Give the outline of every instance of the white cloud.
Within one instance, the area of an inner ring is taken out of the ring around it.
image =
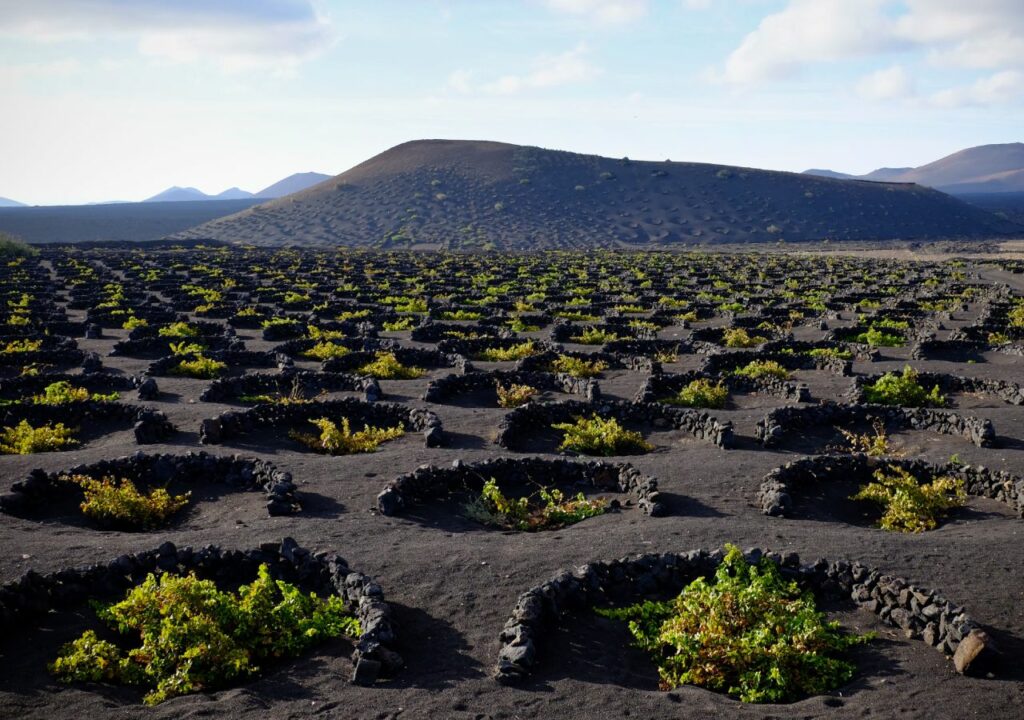
[[[636,20],[646,15],[648,11],[648,0],[544,0],[545,5],[550,9],[559,12],[588,18],[602,24],[622,24]]]
[[[758,27],[746,36],[711,77],[739,87],[787,77],[810,65],[909,50],[921,51],[935,65],[996,71],[991,77],[978,79],[977,86],[951,89],[948,97],[975,98],[969,102],[982,102],[982,98],[1002,97],[1007,90],[993,79],[1015,69],[1024,69],[1024,3],[1020,0],[790,0],[782,10],[764,18]],[[862,79],[859,89],[866,95],[900,97],[909,79],[891,68]],[[1001,89],[986,91],[987,83],[995,83]]]
[[[112,37],[128,37],[136,40],[140,53],[177,62],[192,62],[209,58],[228,71],[253,68],[290,69],[327,47],[334,39],[334,32],[328,19],[320,13],[310,0],[146,0],[34,0],[27,2],[0,0],[0,34],[44,42],[58,42],[68,40],[100,40]]]
[[[473,73],[465,70],[455,70],[448,78],[448,87],[458,93],[465,94],[478,91],[486,94],[499,95],[514,95],[528,90],[545,89],[575,84],[587,81],[599,74],[599,70],[588,59],[589,51],[586,45],[582,43],[572,49],[559,54],[539,56],[532,64],[532,69],[524,73],[504,75],[489,81],[475,83]]]
[[[982,78],[969,85],[945,89],[930,96],[930,102],[938,107],[951,108],[969,106],[985,106],[1009,102],[1024,94],[1024,73],[1013,70],[1005,70]]]
[[[876,71],[865,76],[859,81],[856,88],[859,95],[867,100],[882,101],[912,98],[916,93],[913,80],[905,68],[899,65],[894,66]]]

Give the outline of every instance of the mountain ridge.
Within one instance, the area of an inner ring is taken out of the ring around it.
[[[633,161],[489,141],[417,140],[395,146],[314,187],[175,234],[174,238],[281,244],[508,249],[794,241],[810,240],[931,239],[957,237],[990,237],[1024,230],[1019,226],[936,191],[915,185],[829,179],[810,175],[702,163]]]

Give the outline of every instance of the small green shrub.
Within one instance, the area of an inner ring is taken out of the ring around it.
[[[572,356],[566,355],[559,355],[551,364],[551,368],[553,372],[558,372],[565,373],[577,378],[592,378],[600,376],[601,372],[608,367],[606,362],[599,360],[590,361]]]
[[[963,480],[951,477],[938,477],[927,483],[922,483],[908,471],[897,466],[877,469],[873,475],[874,481],[863,486],[851,499],[874,502],[882,506],[884,512],[877,525],[884,530],[908,533],[917,533],[936,528],[940,519],[951,509],[965,505],[966,493]]]
[[[603,456],[642,454],[651,450],[655,447],[644,440],[641,433],[625,429],[615,418],[603,419],[597,416],[577,418],[574,423],[565,423],[553,424],[551,428],[565,432],[563,440],[558,450],[568,450],[588,455]]]
[[[857,668],[839,654],[871,639],[871,635],[854,636],[844,633],[836,621],[828,621],[809,592],[801,592],[796,582],[784,580],[776,564],[766,559],[754,566],[747,562],[738,547],[727,544],[725,557],[711,580],[699,578],[690,583],[675,599],[662,602],[649,601],[626,608],[598,610],[602,616],[627,621],[638,646],[651,653],[658,665],[662,688],[667,689],[690,684],[729,694],[745,702],[785,702],[832,690],[851,680]]]
[[[579,335],[569,338],[573,342],[591,345],[598,345],[619,340],[620,336],[613,331],[600,329],[593,327],[585,328]]]
[[[345,346],[327,341],[323,341],[317,343],[312,347],[301,354],[305,357],[322,361],[332,358],[345,356],[352,351]]]
[[[725,331],[723,335],[723,345],[730,348],[751,348],[769,341],[766,337],[760,336],[752,336],[743,328],[733,328]]]
[[[479,497],[464,506],[467,517],[486,525],[523,531],[536,531],[564,527],[607,512],[607,501],[602,498],[589,500],[581,493],[569,498],[558,488],[540,488],[535,495],[513,499],[504,496],[493,477],[485,483]]]
[[[849,360],[853,358],[853,352],[844,349],[824,347],[826,348],[814,348],[808,351],[808,355],[815,358],[822,357],[834,358],[844,360]]]
[[[387,331],[400,331],[409,330],[414,327],[415,321],[413,317],[403,317],[393,321],[383,323],[383,329]]]
[[[6,341],[0,349],[0,354],[10,354],[34,352],[41,350],[43,342],[42,340],[21,339]]]
[[[747,377],[754,379],[765,377],[774,377],[782,380],[786,380],[790,378],[790,371],[777,361],[771,360],[764,361],[760,360],[755,360],[750,362],[746,366],[734,370],[734,374]]]
[[[158,329],[158,334],[160,337],[187,338],[192,338],[201,336],[198,328],[193,326],[186,322],[176,322]]]
[[[302,651],[328,638],[360,634],[359,624],[338,595],[322,599],[311,593],[304,594],[294,585],[272,579],[267,564],[259,566],[257,580],[233,593],[220,591],[212,581],[198,579],[194,573],[184,576],[151,574],[119,603],[96,609],[98,617],[123,635],[137,632],[140,644],[125,651],[115,643],[100,639],[92,629],[63,647],[50,669],[62,682],[113,682],[147,688],[146,704],[154,705],[173,697],[215,689],[259,673],[262,663],[299,655]]]
[[[54,425],[48,424],[37,428],[32,426],[26,420],[22,420],[14,427],[6,426],[0,429],[0,454],[17,454],[21,455],[62,450],[79,445],[78,441],[74,439],[74,434],[78,429],[67,428],[62,422]]]
[[[200,379],[210,379],[218,377],[227,367],[227,363],[209,358],[200,354],[196,354],[192,360],[183,360],[176,366],[169,371],[173,375],[190,377]]]
[[[534,341],[531,340],[505,348],[487,348],[481,351],[475,358],[484,361],[514,361],[537,354],[539,352]]]
[[[540,326],[526,323],[521,318],[514,318],[508,325],[513,332],[534,332],[540,330]]]
[[[719,409],[724,408],[729,396],[728,389],[721,380],[716,384],[712,384],[710,380],[704,378],[700,378],[692,381],[675,395],[661,400],[665,403],[687,407]]]
[[[872,347],[902,347],[905,343],[905,339],[902,335],[887,333],[875,327],[872,327],[865,332],[859,334],[854,337],[854,342],[868,345]]]
[[[940,393],[938,385],[934,386],[931,391],[926,391],[918,381],[919,373],[908,365],[901,373],[890,372],[885,374],[874,383],[864,386],[864,394],[866,401],[870,403],[908,407],[944,407],[947,403],[947,399]]]
[[[74,483],[83,490],[84,500],[79,507],[85,515],[103,525],[112,526],[124,526],[137,529],[153,529],[165,526],[172,516],[188,505],[191,493],[172,496],[166,489],[158,488],[146,493],[140,492],[131,480],[106,477],[99,480],[85,475],[67,475],[60,478],[64,481]]]
[[[141,327],[148,327],[148,322],[146,319],[137,317],[133,315],[122,323],[122,329],[130,330]]]
[[[862,453],[872,457],[879,457],[891,454],[889,437],[881,420],[876,419],[872,425],[872,433],[865,433],[859,434],[843,429],[838,430],[850,445],[843,450],[852,453]]]
[[[362,366],[355,371],[359,374],[381,379],[414,379],[423,376],[426,371],[420,368],[404,366],[397,358],[394,352],[377,352],[374,360]]]
[[[206,348],[203,344],[183,340],[179,342],[170,342],[168,345],[172,355],[198,355],[204,352]]]
[[[527,403],[538,393],[537,389],[531,386],[523,384],[513,384],[507,387],[503,386],[498,382],[496,389],[499,406],[503,408],[511,408],[518,407]]]
[[[59,405],[90,400],[102,402],[111,402],[119,400],[119,393],[115,392],[108,394],[90,393],[86,388],[76,387],[69,381],[59,381],[45,387],[43,393],[32,397],[31,402],[35,404],[52,405]]]
[[[381,443],[403,436],[405,432],[404,427],[379,428],[366,425],[363,430],[352,433],[349,418],[342,418],[340,429],[334,421],[324,418],[310,420],[310,422],[321,430],[319,436],[300,432],[292,432],[289,436],[311,449],[333,455],[342,455],[373,452]]]

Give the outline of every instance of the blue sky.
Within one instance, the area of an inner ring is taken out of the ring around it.
[[[192,185],[212,194],[234,185],[253,191],[299,170],[337,173],[397,143],[423,137],[490,139],[620,157],[704,161],[788,170],[824,167],[860,173],[882,166],[919,165],[971,145],[1024,140],[1024,3],[1020,0],[427,0],[0,0],[0,195],[35,205],[141,199],[172,185]]]

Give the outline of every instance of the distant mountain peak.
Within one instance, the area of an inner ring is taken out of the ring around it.
[[[0,197],[0,207],[26,207],[26,204],[4,197]]]

